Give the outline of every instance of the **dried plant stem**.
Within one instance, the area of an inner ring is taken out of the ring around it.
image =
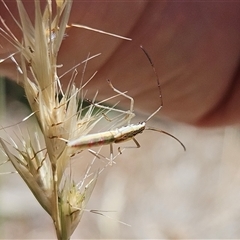
[[[53,162],[52,166],[53,182],[53,206],[55,209],[54,208],[53,213],[54,215],[52,216],[54,223],[56,231],[56,232],[58,239],[64,239],[67,238],[62,236],[62,235],[60,215],[59,206],[58,191],[59,191],[58,187],[59,183],[58,184],[57,170],[56,166]]]
[[[67,142],[82,136],[88,136],[90,131],[103,119],[108,117],[102,111],[108,112],[113,110],[122,117],[111,124],[122,124],[135,115],[131,112],[102,106],[103,101],[94,105],[96,95],[87,107],[84,107],[83,98],[83,89],[92,78],[78,88],[74,85],[75,71],[65,92],[61,87],[60,77],[58,76],[57,57],[66,29],[73,0],[66,0],[46,1],[45,9],[41,11],[40,1],[35,0],[35,19],[33,24],[21,0],[16,0],[20,18],[20,23],[15,19],[4,0],[2,1],[6,9],[22,32],[22,39],[17,38],[0,16],[0,35],[10,42],[17,50],[5,59],[0,59],[0,63],[10,58],[15,63],[22,78],[25,93],[33,113],[37,119],[41,132],[21,134],[16,142],[9,136],[10,141],[0,138],[0,143],[5,153],[41,205],[52,218],[58,239],[69,240],[81,219],[96,183],[100,171],[87,169],[80,184],[75,183],[72,176],[67,170],[72,157],[82,151],[68,146]],[[116,37],[117,35],[79,25],[77,27],[82,27]],[[119,91],[115,91],[115,96],[108,98],[108,100],[117,96],[126,96]],[[94,160],[101,155],[100,152],[94,152],[89,149],[89,153],[95,153]],[[87,62],[98,55],[84,59],[79,65]],[[20,62],[14,58],[16,54],[20,54]],[[52,11],[52,6],[55,2],[56,15]],[[43,141],[39,141],[40,137],[41,134]],[[100,110],[96,111],[97,106]]]

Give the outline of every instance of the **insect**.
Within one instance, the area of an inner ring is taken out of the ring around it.
[[[159,132],[167,135],[171,137],[180,143],[185,152],[186,150],[184,144],[177,138],[171,134],[162,130],[157,129],[150,127],[146,127],[146,123],[161,110],[162,106],[163,106],[161,90],[159,78],[154,65],[151,59],[147,53],[141,45],[141,48],[147,57],[151,65],[156,76],[157,84],[159,91],[160,104],[158,108],[144,121],[137,124],[130,124],[130,119],[134,116],[133,109],[134,102],[133,98],[122,92],[113,87],[112,83],[108,80],[110,86],[114,91],[127,98],[130,99],[130,109],[127,113],[126,120],[128,124],[125,126],[111,130],[82,136],[74,140],[68,141],[67,145],[72,148],[76,148],[79,150],[81,150],[97,146],[110,145],[110,164],[112,164],[114,158],[113,153],[113,144],[115,144],[131,140],[133,140],[137,148],[141,147],[135,137],[135,136],[141,133],[146,130],[150,130]],[[99,107],[102,106],[97,104],[91,103]],[[120,153],[121,153],[120,147],[118,148]],[[107,109],[109,107],[102,107]]]

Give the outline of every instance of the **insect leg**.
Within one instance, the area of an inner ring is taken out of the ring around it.
[[[114,144],[110,143],[110,165],[112,165],[113,161],[113,145]]]
[[[103,157],[101,154],[96,152],[91,149],[88,149],[88,152],[92,154],[99,159],[101,158],[99,157]]]
[[[125,93],[120,91],[114,87],[109,79],[107,80],[109,85],[113,90],[114,91],[117,93],[118,93],[124,97],[129,99],[130,101],[130,109],[126,111],[127,115],[126,120],[128,125],[129,123],[130,125],[130,120],[135,116],[134,111],[134,99]]]
[[[110,155],[110,159],[103,155],[98,152],[93,151],[95,150],[89,149],[88,148],[89,153],[93,154],[93,155],[99,159],[104,159],[108,161],[108,164],[105,166],[110,166],[108,165],[112,166],[113,162],[115,165],[115,162],[114,161],[119,154],[118,154],[115,156],[113,156],[113,152],[111,157]]]
[[[116,95],[103,101],[96,103],[88,99],[86,99],[86,101],[95,106],[103,109],[110,110],[117,113],[120,113],[120,115],[118,115],[112,119],[109,118],[106,113],[103,112],[102,114],[106,120],[110,122],[115,121],[115,119],[118,119],[114,126],[116,128],[123,125],[128,125],[130,124],[130,120],[135,116],[134,111],[134,99],[125,93],[128,91],[122,92],[114,87],[110,80],[107,80],[109,85],[113,90],[113,91],[117,93],[117,95]],[[118,103],[111,107],[103,105],[101,104],[107,101],[106,100],[108,100],[120,96],[121,96],[126,98],[130,100],[130,109],[126,111],[114,108]],[[123,117],[120,116],[124,115],[123,116]],[[118,118],[122,117],[121,118],[121,119]]]
[[[132,139],[136,145],[136,148],[140,148],[140,145],[138,141],[133,137]],[[133,148],[135,147],[131,147],[129,148]]]
[[[112,106],[111,107],[103,105],[102,102],[103,104],[106,100],[106,99],[97,103],[91,100],[87,99],[85,99],[85,101],[100,109],[104,109],[108,111],[101,111],[102,116],[109,122],[114,122],[114,127],[117,128],[118,126],[122,126],[125,121],[126,123],[126,119],[125,115],[129,112],[119,109],[115,108],[115,106],[120,102],[118,102]],[[107,114],[109,113],[110,112],[121,113],[119,114],[118,114],[114,117],[113,118],[109,118]],[[120,95],[121,94],[119,94],[107,99],[108,100],[109,100],[116,97]],[[123,115],[124,115],[124,117],[120,117]],[[134,117],[134,114],[133,115]]]
[[[119,146],[118,149],[119,154],[123,154],[122,153],[125,149],[134,148],[140,148],[141,146],[137,140],[135,139],[137,138],[132,137],[131,139],[134,141],[135,145],[136,146],[130,146],[124,147],[122,150]]]

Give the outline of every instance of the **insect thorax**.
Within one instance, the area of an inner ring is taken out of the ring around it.
[[[119,143],[125,141],[130,140],[135,136],[140,133],[142,133],[145,129],[145,122],[141,122],[137,124],[132,124],[128,126],[125,126],[117,130],[121,133],[119,137],[118,135],[118,139],[117,137],[114,142],[117,143]]]

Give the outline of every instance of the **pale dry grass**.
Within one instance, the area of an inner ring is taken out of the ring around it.
[[[116,165],[104,171],[99,179],[87,208],[110,211],[103,213],[115,219],[113,219],[86,212],[79,226],[73,234],[72,239],[89,239],[95,238],[99,239],[114,238],[124,239],[128,238],[143,239],[153,238],[158,239],[202,238],[206,239],[213,238],[240,238],[240,232],[238,224],[239,220],[240,180],[239,174],[240,164],[239,158],[240,152],[239,129],[231,127],[212,130],[202,130],[170,122],[164,121],[151,121],[149,125],[165,129],[177,136],[184,142],[187,148],[187,152],[183,152],[181,146],[171,138],[154,132],[148,132],[138,136],[138,140],[141,145],[140,149],[128,149],[119,157]],[[17,174],[5,176],[1,180],[1,239],[54,239],[55,235],[51,221],[38,205],[28,189]],[[92,155],[87,152],[77,157],[72,163],[75,169],[74,176],[78,179],[78,169],[82,169],[81,159],[85,158],[92,159]],[[109,157],[109,146],[105,147],[104,155]],[[131,228],[122,224],[116,220],[123,221],[131,225]],[[133,121],[142,120],[146,117],[142,117]],[[132,144],[128,142],[123,145]]]
[[[21,18],[21,26],[24,33],[24,41],[15,38],[2,19],[2,24],[8,31],[1,29],[2,33],[16,48],[23,55],[18,67],[23,73],[23,81],[27,98],[38,120],[40,127],[36,130],[34,119],[30,119],[26,123],[28,131],[26,135],[23,122],[15,129],[7,132],[9,143],[12,136],[18,139],[13,141],[24,146],[12,147],[15,153],[10,152],[4,139],[0,141],[9,158],[42,206],[52,218],[55,225],[58,239],[69,239],[84,212],[86,212],[82,222],[73,235],[73,239],[92,238],[164,238],[168,239],[181,238],[236,238],[240,234],[237,226],[239,207],[238,200],[239,184],[238,169],[239,143],[238,130],[233,128],[218,129],[205,131],[163,120],[157,122],[149,121],[147,125],[163,129],[180,138],[186,145],[188,150],[186,154],[178,143],[165,135],[149,131],[136,137],[141,145],[141,149],[126,149],[113,166],[100,171],[109,163],[110,149],[108,145],[100,152],[105,157],[95,157],[86,150],[72,157],[79,150],[73,150],[66,142],[73,140],[82,135],[87,135],[97,123],[99,132],[108,121],[101,113],[93,115],[94,104],[90,104],[86,116],[78,108],[78,101],[85,97],[80,86],[80,90],[70,83],[67,92],[63,92],[57,73],[57,54],[63,38],[70,8],[70,2],[55,1],[59,6],[56,17],[52,18],[50,5],[43,15],[36,0],[36,25],[32,26],[19,0],[18,5]],[[52,221],[42,210],[17,174],[10,174],[1,179],[1,222],[0,230],[2,239],[51,239],[55,237]],[[8,119],[18,122],[27,115],[23,106],[17,105],[21,112],[13,117],[14,108],[9,107],[2,125],[7,127],[11,124]],[[41,130],[42,134],[39,141],[40,145],[45,141],[45,147],[36,148],[30,133]],[[95,192],[86,210],[85,207],[92,192],[99,172],[101,173]],[[87,178],[91,185],[83,184],[77,189],[74,184],[84,182]],[[2,172],[14,170],[5,164],[1,166]],[[94,158],[94,164],[91,168],[91,175],[86,169]],[[146,116],[134,119],[135,123],[145,120]],[[133,142],[129,141],[120,146],[133,146]],[[127,111],[122,113],[127,118],[133,116]],[[97,214],[88,211],[97,209]],[[116,145],[114,153],[119,155]],[[43,155],[48,151],[48,159]],[[73,71],[73,80],[77,73]],[[36,160],[36,166],[30,167]],[[62,11],[66,7],[68,11]],[[125,225],[130,223],[131,227]],[[98,216],[103,214],[108,216]]]

